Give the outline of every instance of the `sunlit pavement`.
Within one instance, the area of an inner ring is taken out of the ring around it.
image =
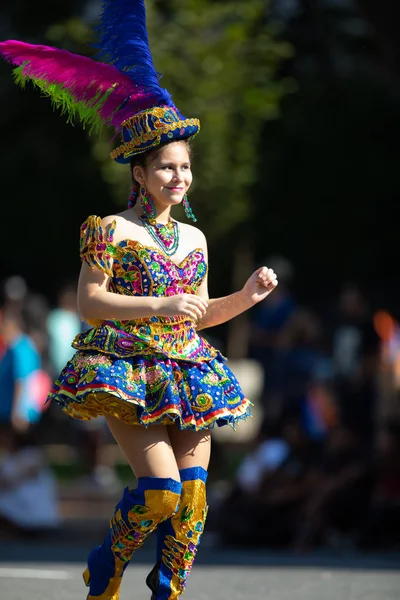
[[[205,539],[184,595],[185,600],[368,600],[400,600],[400,557],[396,555],[381,556],[373,555],[357,555],[339,556],[332,553],[322,552],[301,556],[288,553],[274,553],[261,551],[231,550],[217,550]],[[87,592],[81,576],[88,548],[82,546],[18,542],[0,542],[0,600],[85,600]],[[151,567],[155,545],[151,543],[148,547],[140,551],[126,571],[122,588],[121,600],[150,600],[150,594],[145,585],[145,578]]]
[[[184,598],[188,600],[208,600],[212,599],[229,600],[256,599],[275,600],[398,600],[400,585],[399,575],[393,572],[332,569],[327,568],[259,567],[242,566],[238,567],[198,565],[191,575]],[[14,563],[0,567],[0,598],[10,600],[85,600],[86,592],[81,576],[82,566],[66,564],[46,564],[23,566]],[[144,580],[149,568],[144,565],[132,566],[127,570],[123,583],[121,600],[150,600],[150,595],[144,584]]]

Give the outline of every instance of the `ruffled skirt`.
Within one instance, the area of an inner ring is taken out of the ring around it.
[[[101,415],[112,415],[129,424],[148,426],[155,424],[175,424],[181,429],[200,430],[228,424],[233,427],[241,420],[251,416],[251,402],[245,397],[235,376],[226,364],[226,360],[217,350],[214,357],[202,362],[196,362],[170,358],[156,352],[152,355],[119,356],[102,353],[97,350],[78,350],[59,376],[47,398],[58,403],[67,414],[76,419],[88,420]]]

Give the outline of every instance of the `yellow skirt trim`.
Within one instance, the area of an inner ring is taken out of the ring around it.
[[[182,429],[200,430],[210,428],[217,420],[226,419],[228,424],[235,430],[237,422],[229,422],[231,417],[239,421],[251,417],[250,407],[254,406],[248,398],[244,398],[239,406],[227,409],[225,415],[223,410],[215,415],[210,415],[208,420],[197,418],[192,415],[187,419],[182,418],[180,410],[176,407],[167,407],[165,414],[156,414],[143,416],[139,419],[137,413],[138,405],[115,396],[107,392],[92,392],[86,396],[84,403],[71,401],[62,408],[64,412],[75,419],[84,420],[89,420],[100,416],[109,415],[117,418],[128,425],[134,425],[147,426],[156,424],[163,425],[177,425]]]

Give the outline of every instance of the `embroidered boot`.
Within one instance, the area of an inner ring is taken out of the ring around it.
[[[157,562],[146,579],[146,583],[152,592],[151,600],[176,600],[184,592],[186,581],[192,567],[203,530],[207,513],[206,496],[206,485],[207,473],[201,466],[180,470],[182,489],[179,509],[173,516],[159,526],[157,533]]]
[[[120,595],[120,587],[124,571],[134,553],[143,543],[146,538],[160,523],[173,515],[177,509],[179,503],[181,488],[181,483],[169,478],[140,477],[136,490],[125,489],[122,499],[117,505],[113,516],[110,522],[110,527],[103,544],[93,549],[89,555],[87,568],[83,574],[85,583],[90,589],[86,600],[118,600]]]

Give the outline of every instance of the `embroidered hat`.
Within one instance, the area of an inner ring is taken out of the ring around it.
[[[160,74],[155,70],[150,50],[146,26],[146,14],[144,0],[104,0],[100,25],[96,30],[99,36],[97,47],[99,51],[97,60],[52,47],[41,45],[34,45],[14,40],[0,42],[0,55],[15,66],[14,73],[15,82],[23,87],[30,80],[36,88],[50,97],[53,103],[71,121],[75,116],[79,117],[84,127],[88,126],[90,131],[99,130],[104,126],[112,126],[121,142],[111,153],[111,158],[120,163],[128,163],[132,156],[146,151],[168,141],[188,139],[195,136],[200,129],[199,119],[184,117],[176,107],[168,91],[159,85]]]
[[[163,106],[159,106],[142,111],[131,117],[122,123],[123,133],[122,132],[124,142],[111,152],[111,156],[115,161],[123,163],[128,162],[132,156],[146,151],[156,146],[169,141],[187,139],[197,134],[200,127],[199,120],[194,118],[188,119],[183,116],[176,107]]]

